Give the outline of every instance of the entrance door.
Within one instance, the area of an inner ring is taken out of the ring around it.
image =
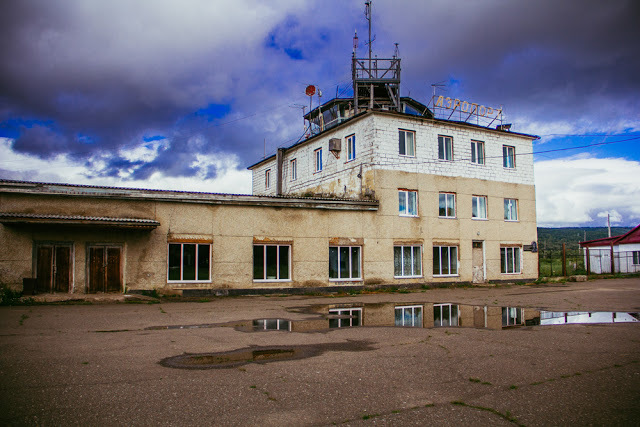
[[[105,292],[122,292],[122,276],[121,259],[122,249],[118,246],[89,246],[89,276],[87,293]]]
[[[472,245],[472,267],[473,265],[472,279],[473,283],[485,283],[484,268],[484,260],[483,241],[474,241]]]
[[[68,245],[43,244],[37,246],[36,253],[36,288],[37,292],[69,292],[71,287],[71,270],[72,260],[71,256],[72,246]]]

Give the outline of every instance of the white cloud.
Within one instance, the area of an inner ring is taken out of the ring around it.
[[[640,220],[640,182],[637,177],[640,176],[640,162],[619,158],[599,158],[580,156],[535,162],[537,217],[539,226],[577,226],[582,225],[605,226],[607,213],[612,214],[612,221],[622,225],[636,225]]]

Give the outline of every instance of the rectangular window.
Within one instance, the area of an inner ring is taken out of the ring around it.
[[[282,330],[291,331],[291,321],[284,319],[258,319],[253,321],[253,329],[257,331],[260,330]]]
[[[471,162],[476,164],[483,165],[485,164],[484,146],[484,142],[480,141],[476,141],[472,140],[471,143]]]
[[[399,154],[407,156],[415,157],[415,132],[413,131],[399,129]]]
[[[502,307],[502,326],[509,326],[520,325],[524,324],[523,317],[523,309],[515,307]]]
[[[177,243],[170,243],[168,249],[168,281],[193,282],[210,280],[210,258],[211,244]]]
[[[487,219],[487,200],[486,196],[472,196],[472,219]]]
[[[504,199],[504,217],[505,221],[518,221],[518,206],[517,199]]]
[[[264,245],[258,244],[253,246],[253,257],[254,275],[253,277],[255,281],[283,281],[290,280],[290,261],[291,245]]]
[[[456,214],[455,201],[455,193],[439,193],[439,217],[455,218]]]
[[[329,309],[329,327],[332,328],[351,327],[362,326],[362,308],[342,308],[340,309]]]
[[[355,134],[347,137],[346,138],[347,160],[348,161],[354,160],[356,157],[356,147],[355,143],[356,139]]]
[[[315,157],[314,168],[315,172],[319,172],[323,170],[322,155],[322,148],[321,148],[314,150]]]
[[[433,276],[454,276],[458,274],[458,269],[457,246],[433,246]]]
[[[329,246],[329,278],[335,280],[361,280],[361,250],[360,246]]]
[[[399,216],[418,216],[418,210],[417,206],[418,202],[418,197],[417,199],[418,192],[411,190],[399,190]]]
[[[270,181],[271,169],[269,169],[265,171],[265,188],[268,189],[270,188]]]
[[[453,148],[452,137],[438,135],[438,156],[440,160],[449,160],[449,161],[453,160]]]
[[[501,273],[506,274],[517,274],[521,273],[521,268],[520,247],[501,247]]]
[[[422,277],[421,246],[394,246],[394,277]]]
[[[395,306],[395,326],[418,327],[423,327],[423,307],[419,305],[413,306]]]
[[[434,314],[434,326],[438,327],[459,326],[459,309],[458,305],[452,304],[434,304],[433,310]]]
[[[515,147],[511,146],[503,145],[503,167],[506,168],[515,168],[516,166],[515,155]]]
[[[632,254],[633,260],[632,264],[635,265],[640,265],[640,251],[633,251]]]
[[[292,159],[290,162],[290,180],[293,181],[297,180],[297,159]]]

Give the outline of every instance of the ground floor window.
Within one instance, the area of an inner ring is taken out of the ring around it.
[[[415,246],[394,246],[394,277],[422,277],[421,248],[421,246],[417,245]]]
[[[168,249],[169,253],[168,260],[168,281],[210,281],[210,260],[211,244],[179,243],[170,243]]]
[[[291,321],[284,319],[257,319],[253,321],[253,327],[255,331],[262,330],[280,330],[291,331]]]
[[[523,324],[523,309],[515,307],[502,307],[502,326],[506,326],[521,325]]]
[[[329,278],[337,280],[361,280],[361,248],[358,246],[329,246]]]
[[[269,245],[255,244],[253,250],[254,281],[283,281],[290,280],[290,261],[291,245]]]
[[[459,325],[458,305],[452,304],[434,304],[434,326],[440,327],[455,326]]]
[[[423,327],[423,308],[419,304],[414,306],[399,306],[395,307],[395,325],[398,326],[419,327]]]
[[[452,276],[458,274],[458,269],[457,246],[433,246],[433,276]]]
[[[640,251],[633,251],[632,253],[633,261],[633,265],[640,265]]]
[[[362,326],[362,308],[337,308],[335,309],[329,309],[329,327],[334,328]]]
[[[521,272],[520,251],[520,247],[501,247],[501,273],[506,274],[516,274]]]

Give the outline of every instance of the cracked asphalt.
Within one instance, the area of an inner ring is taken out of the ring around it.
[[[247,332],[229,325],[258,318],[312,319],[319,317],[304,308],[325,304],[442,302],[564,311],[640,311],[640,278],[631,278],[548,285],[447,289],[438,289],[408,293],[364,294],[344,297],[260,296],[213,299],[209,302],[105,303],[0,307],[0,423],[4,425],[356,425],[449,425],[458,423],[504,425],[638,425],[640,421],[640,322],[623,324],[530,326],[509,329],[361,327],[307,332]],[[254,348],[305,348],[304,357],[244,364],[224,369],[178,369],[160,365],[160,360],[185,354],[221,353]]]

